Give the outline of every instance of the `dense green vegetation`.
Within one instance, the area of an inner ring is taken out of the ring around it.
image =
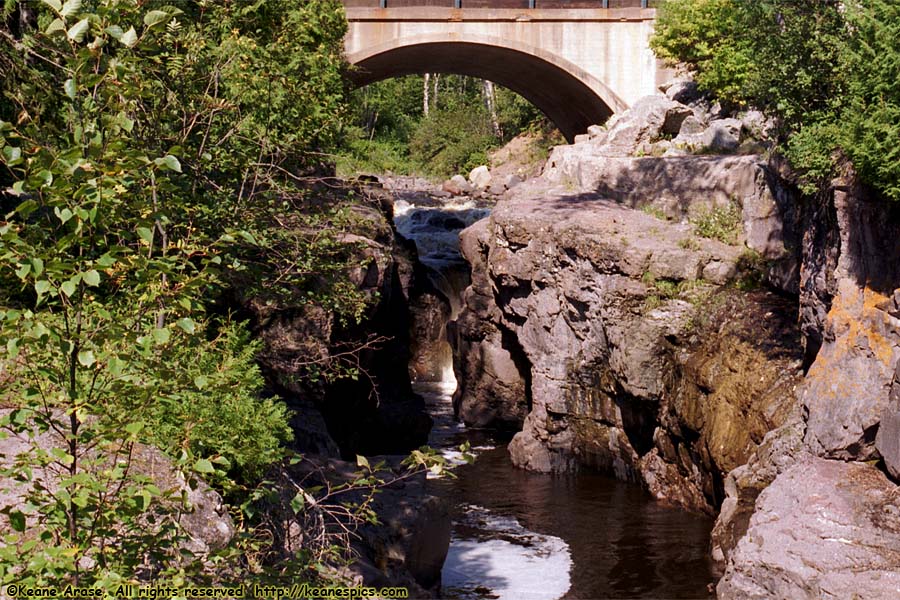
[[[341,42],[347,25],[337,0],[284,0],[165,2],[130,0],[44,0],[40,3],[5,1],[0,11],[0,342],[0,436],[17,436],[26,449],[13,464],[1,464],[0,477],[22,481],[23,500],[0,514],[5,534],[0,544],[0,584],[110,586],[150,578],[159,584],[239,580],[317,566],[321,554],[265,567],[265,535],[254,528],[252,501],[265,495],[263,474],[283,457],[291,433],[284,403],[259,396],[263,382],[246,328],[213,302],[233,280],[260,281],[251,271],[270,269],[276,257],[288,258],[277,279],[297,294],[294,301],[320,304],[345,319],[357,319],[369,300],[349,282],[348,269],[360,260],[340,239],[354,219],[338,196],[326,202],[312,192],[322,154],[334,154],[348,113]],[[134,463],[148,443],[164,451],[189,482],[199,474],[225,494],[241,530],[233,547],[200,563],[180,544],[185,535],[177,521],[188,500],[139,473]],[[290,507],[302,512],[309,494],[301,489]],[[277,214],[290,213],[294,228],[287,231]]]
[[[420,174],[447,177],[455,173],[466,173],[473,167],[488,163],[488,153],[522,132],[529,131],[548,139],[554,129],[536,108],[518,95],[504,88],[485,86],[481,80],[455,75],[407,76],[383,81],[353,92],[351,104],[356,108],[353,122],[345,131],[346,147],[338,161],[339,170],[344,173],[367,172],[375,173]]]
[[[897,72],[900,59],[900,4],[891,0],[862,0],[853,3],[836,0],[753,0],[668,0],[661,9],[652,46],[661,58],[688,66],[701,86],[732,106],[754,106],[778,117],[787,155],[804,176],[803,185],[811,192],[830,178],[842,156],[850,158],[862,179],[889,199],[900,201],[900,79]]]

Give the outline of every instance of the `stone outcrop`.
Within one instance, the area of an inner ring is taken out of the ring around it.
[[[514,336],[504,334],[497,324],[501,318],[500,310],[494,305],[490,281],[487,276],[487,269],[473,268],[471,285],[465,290],[463,300],[466,309],[449,326],[449,334],[454,350],[454,368],[458,385],[453,400],[456,413],[468,426],[483,427],[489,426],[519,431],[530,408],[529,365]],[[467,229],[461,237],[461,252],[470,264],[484,266],[479,260],[486,251],[489,236],[488,220],[482,220]]]
[[[145,478],[162,492],[159,501],[178,524],[184,539],[180,540],[180,547],[186,551],[185,560],[201,559],[210,552],[224,548],[234,536],[235,527],[221,496],[204,481],[195,477],[187,477],[156,447],[136,442],[130,455],[129,471],[137,478]],[[38,483],[46,493],[55,494],[68,476],[68,472],[58,469],[56,465],[41,467],[35,464],[31,468],[30,481],[20,481],[10,477],[0,477],[0,508],[20,508],[26,505],[25,499]],[[10,469],[24,453],[44,452],[49,454],[66,447],[66,440],[53,431],[36,432],[33,436],[7,431],[0,443],[0,469]],[[86,465],[91,460],[97,469],[110,468],[113,463],[125,459],[125,454],[115,455],[82,455]],[[26,521],[29,532],[39,532],[40,525],[31,514]],[[8,515],[0,512],[0,529],[9,531]],[[158,531],[158,525],[147,523],[148,532]],[[0,409],[0,417],[9,416],[11,409]]]
[[[402,453],[425,443],[431,423],[421,398],[412,392],[407,365],[410,354],[409,304],[415,284],[415,248],[397,237],[390,221],[390,195],[370,189],[364,201],[353,206],[357,223],[356,232],[345,234],[342,240],[359,258],[359,266],[350,273],[350,281],[371,300],[360,323],[340,319],[332,310],[305,302],[289,288],[238,281],[234,283],[236,302],[249,315],[254,335],[264,343],[258,358],[271,390],[284,398],[299,416],[293,420],[297,450],[331,457]],[[331,382],[310,376],[310,372],[332,366],[358,365],[363,373],[357,378],[339,378]],[[287,215],[283,223],[292,224]]]
[[[458,414],[469,424],[517,423],[525,412],[528,416],[510,448],[515,463],[539,471],[569,470],[584,466],[607,470],[624,479],[638,481],[660,499],[711,512],[723,499],[725,474],[746,462],[769,431],[784,425],[796,407],[795,388],[802,377],[795,304],[768,293],[740,293],[727,286],[759,269],[776,288],[797,292],[799,259],[794,193],[758,155],[634,157],[652,146],[682,135],[711,135],[726,129],[741,139],[743,122],[711,115],[698,100],[690,107],[673,98],[691,96],[687,88],[671,96],[646,97],[602,127],[594,127],[574,145],[554,148],[541,178],[520,186],[495,208],[491,218],[462,233],[462,252],[473,267],[472,285],[465,293],[466,308],[455,325],[458,379],[463,382],[456,398]],[[690,221],[721,208],[738,211],[734,246],[696,236]]]
[[[797,462],[778,476],[760,495],[746,534],[737,545],[728,570],[717,589],[720,598],[864,598],[868,599],[895,598],[900,592],[900,489],[874,467],[861,463],[848,463],[808,457]]]
[[[404,586],[414,598],[437,598],[441,579],[441,569],[449,548],[451,529],[450,511],[446,501],[427,492],[425,471],[413,474],[400,465],[400,459],[371,457],[371,464],[385,463],[379,471],[366,473],[355,464],[332,459],[308,458],[296,464],[285,466],[274,480],[280,495],[262,500],[259,507],[266,514],[266,521],[274,536],[274,548],[286,559],[303,550],[322,549],[330,542],[340,539],[341,531],[353,532],[342,543],[349,544],[354,561],[337,575],[351,587],[360,585],[373,587]],[[384,482],[375,494],[365,488],[340,492],[297,514],[291,505],[299,487],[325,486],[333,490],[364,475],[374,476]],[[367,520],[364,514],[352,519],[341,507],[347,503],[366,506],[379,517],[377,523]]]
[[[723,285],[741,276],[743,249],[696,236],[691,225],[665,221],[594,194],[569,195],[543,187],[531,185],[514,199],[499,202],[490,217],[462,233],[462,249],[473,268],[472,285],[465,293],[466,308],[457,323],[458,378],[465,382],[458,399],[459,412],[467,422],[481,424],[483,414],[494,420],[520,414],[523,399],[531,405],[528,417],[509,448],[515,463],[537,471],[563,471],[585,466],[607,470],[624,479],[639,481],[660,498],[708,512],[721,498],[724,473],[747,460],[766,432],[784,423],[802,357],[782,345],[761,345],[756,331],[743,331],[736,321],[716,320],[713,336],[706,339],[697,315],[720,303],[720,315],[737,313]],[[793,306],[764,295],[740,295],[756,309],[755,318],[769,321],[782,337],[798,342],[799,335],[790,335]]]
[[[799,404],[795,403],[795,412],[788,417],[787,423],[767,434],[747,463],[728,472],[724,486],[726,497],[722,503],[712,534],[712,558],[723,568],[736,545],[745,534],[751,517],[756,509],[756,502],[761,492],[769,486],[779,474],[791,467],[802,457],[810,455],[803,443],[805,428],[799,409]]]
[[[755,111],[734,117],[707,103],[691,84],[683,82],[579,137],[574,145],[554,148],[541,179],[518,187],[488,219],[463,233],[464,254],[473,266],[473,281],[458,325],[459,373],[487,372],[496,353],[508,352],[510,385],[496,386],[497,376],[470,380],[458,409],[467,420],[510,411],[521,387],[527,389],[528,416],[509,448],[515,464],[541,472],[596,467],[641,484],[660,499],[711,512],[721,507],[713,533],[713,555],[726,573],[717,591],[722,598],[893,597],[898,593],[900,491],[887,476],[900,479],[900,210],[861,188],[849,167],[826,194],[802,199],[790,185],[791,173],[777,157],[764,161],[747,150],[766,146],[771,122]],[[737,209],[741,225],[735,247],[691,236],[691,222],[721,206]],[[748,270],[758,273],[770,288],[747,292]],[[692,155],[705,149],[715,149],[717,156]]]
[[[812,309],[802,315],[807,321],[805,329],[822,332],[813,341],[821,346],[810,369],[802,395],[809,414],[806,442],[815,453],[822,456],[850,460],[866,460],[877,457],[876,438],[883,415],[887,415],[889,430],[897,414],[896,404],[889,404],[895,372],[900,358],[900,249],[896,242],[900,234],[900,222],[896,208],[875,199],[855,183],[851,172],[835,183],[827,201],[830,209],[816,211],[835,215],[830,224],[834,232],[824,237],[834,245],[826,250],[813,248],[805,249],[804,271],[810,272],[801,282],[801,301]],[[829,276],[822,276],[821,254],[831,257],[826,266],[834,268]],[[881,434],[881,445],[888,450],[893,437],[886,431]],[[900,469],[892,459],[890,468]]]

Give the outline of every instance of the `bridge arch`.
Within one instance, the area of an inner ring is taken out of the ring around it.
[[[349,75],[354,84],[361,87],[385,79],[407,75],[431,73],[450,73],[486,79],[515,91],[540,109],[571,143],[575,135],[585,132],[590,125],[605,122],[608,117],[627,108],[627,104],[605,84],[573,63],[551,52],[514,40],[497,37],[456,32],[446,32],[405,37],[364,48],[347,56],[348,60],[355,67]]]

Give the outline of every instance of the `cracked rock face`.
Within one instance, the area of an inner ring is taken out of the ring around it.
[[[766,432],[782,424],[790,404],[800,358],[785,350],[780,356],[760,346],[757,325],[749,331],[721,322],[707,324],[710,334],[698,325],[698,312],[738,314],[723,286],[739,273],[742,248],[695,236],[690,225],[665,221],[595,195],[532,191],[499,203],[490,217],[463,232],[461,247],[473,270],[473,283],[466,293],[466,306],[455,327],[465,343],[457,342],[457,371],[463,383],[456,408],[466,422],[479,425],[502,418],[514,423],[526,408],[524,425],[509,447],[515,464],[536,471],[570,471],[583,466],[607,471],[625,480],[640,482],[658,498],[708,512],[721,500],[724,473],[747,460]],[[751,323],[772,311],[793,317],[797,307],[749,295],[742,304],[767,308],[753,317],[742,315]],[[795,318],[771,320],[792,327]],[[714,305],[701,308],[708,298],[716,298]],[[467,374],[485,374],[472,380]]]
[[[847,463],[807,457],[779,475],[758,498],[756,514],[751,518],[748,531],[737,546],[717,591],[720,598],[834,598],[896,598],[900,593],[900,490],[875,468],[861,463]]]
[[[900,247],[896,242],[900,233],[900,218],[895,207],[872,199],[865,191],[854,185],[852,176],[835,182],[831,208],[834,233],[825,237],[835,247],[827,264],[834,265],[831,278],[821,276],[818,263],[812,260],[804,261],[804,271],[810,274],[801,280],[801,302],[812,309],[801,314],[809,329],[818,329],[821,345],[801,394],[809,414],[806,442],[817,455],[846,460],[867,460],[879,457],[879,447],[883,449],[888,469],[895,475],[900,475],[900,453],[895,449],[899,408],[891,398],[895,372],[900,362],[900,314],[897,284],[900,280]],[[803,253],[812,258],[830,254],[815,248],[816,237],[809,236]],[[885,431],[878,431],[883,420]]]

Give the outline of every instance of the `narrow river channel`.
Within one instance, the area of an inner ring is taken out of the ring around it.
[[[593,473],[564,476],[531,473],[513,467],[507,451],[508,433],[467,429],[454,416],[451,399],[456,386],[451,364],[442,365],[443,381],[414,382],[415,390],[425,398],[435,423],[429,442],[452,461],[459,461],[458,446],[468,440],[476,461],[457,467],[454,478],[430,479],[431,492],[449,499],[453,516],[453,538],[443,573],[444,598],[531,600],[633,598],[712,598],[708,585],[715,580],[707,546],[713,519],[658,504],[638,486]],[[395,206],[395,222],[400,233],[416,242],[421,261],[432,270],[434,284],[451,299],[451,319],[458,314],[460,293],[465,284],[465,264],[458,252],[458,232],[490,212],[471,201],[442,201],[419,194],[400,194]],[[449,351],[434,353],[450,362]]]

